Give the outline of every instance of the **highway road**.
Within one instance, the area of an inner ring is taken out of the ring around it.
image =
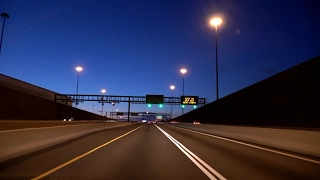
[[[13,159],[0,164],[0,179],[81,179],[150,179],[154,180],[161,179],[242,179],[269,179],[320,179],[320,163],[319,159],[314,158],[254,145],[187,130],[171,126],[167,124],[135,124],[133,125],[102,131],[88,135],[39,151]]]

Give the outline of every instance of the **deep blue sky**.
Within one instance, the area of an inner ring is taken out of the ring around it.
[[[0,58],[0,73],[59,93],[70,94],[75,94],[77,77],[76,66],[82,66],[84,70],[80,73],[79,94],[101,94],[101,89],[105,88],[108,95],[131,95],[144,96],[148,94],[162,94],[166,96],[171,96],[170,85],[175,85],[174,96],[180,96],[182,92],[182,75],[179,70],[184,67],[189,71],[185,75],[185,95],[195,95],[205,98],[210,102],[216,100],[215,71],[215,29],[208,25],[209,19],[214,15],[220,15],[223,19],[223,24],[218,27],[219,87],[220,98],[226,96],[255,83],[314,57],[320,55],[320,1],[315,0],[131,0],[11,0],[0,0],[0,12],[6,12],[11,16],[6,21],[1,53]],[[148,108],[144,105],[131,105],[132,111],[143,111],[166,112],[166,108]],[[95,113],[102,109],[98,103],[82,103],[78,107],[90,111],[94,108]],[[127,111],[127,103],[121,103],[114,107],[120,111]],[[175,109],[176,116],[182,112],[177,105]],[[110,111],[112,106],[107,104],[104,108]],[[193,109],[189,106],[186,111]]]

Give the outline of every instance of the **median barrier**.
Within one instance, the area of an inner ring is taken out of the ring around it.
[[[180,123],[175,124],[171,124],[171,125],[179,127],[202,132],[210,134],[228,138],[247,142],[289,151],[303,154],[318,157],[320,157],[320,132],[318,131],[301,130],[287,129],[265,128],[253,127],[243,127],[235,126],[204,124]]]
[[[97,123],[83,124],[62,126],[46,127],[37,128],[21,129],[14,130],[0,131],[0,162],[39,150],[48,147],[70,140],[78,137],[102,130],[131,125],[133,123],[125,122],[106,122],[102,123]]]

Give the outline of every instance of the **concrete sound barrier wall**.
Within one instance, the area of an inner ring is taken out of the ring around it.
[[[43,98],[9,88],[4,86],[0,85],[0,120],[57,120],[68,119],[73,117],[77,120],[106,120],[109,118],[92,113],[63,104],[56,102]]]
[[[175,121],[186,122],[200,121],[201,123],[227,125],[254,126],[293,127],[316,128],[320,128],[320,56],[314,58],[252,85],[245,88],[202,107],[191,111],[174,119]]]
[[[108,123],[103,123],[82,124],[64,126],[46,127],[38,128],[22,129],[14,130],[0,131],[0,162],[26,154],[48,147],[82,136],[91,133],[107,129],[124,126],[130,125],[133,123],[125,122],[116,122]]]
[[[171,125],[179,127],[202,132],[214,135],[233,139],[271,147],[289,151],[308,155],[313,156],[320,157],[320,132],[318,131],[299,130],[266,128],[252,127],[231,126],[221,125],[203,124],[181,123],[172,124]]]

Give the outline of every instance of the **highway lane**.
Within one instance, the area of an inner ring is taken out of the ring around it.
[[[101,145],[137,128],[140,128],[123,137],[65,166],[58,170],[44,176],[43,179],[199,179],[204,179],[207,177],[171,143],[154,125],[133,125],[100,132],[78,139],[66,144],[56,147],[15,160],[15,162],[7,163],[0,172],[0,179],[32,179],[81,155]]]
[[[207,178],[200,170],[196,169],[192,163],[182,154],[179,151],[171,142],[167,140],[165,136],[152,125],[145,125],[126,136],[99,150],[49,175],[48,179],[65,177],[66,174],[73,179],[156,179],[195,179],[200,178],[202,179]]]
[[[112,129],[96,133],[56,146],[9,161],[0,165],[0,179],[77,179],[210,179],[261,179],[318,179],[320,176],[320,165],[302,160],[262,150],[192,132],[166,125],[160,124],[156,125],[135,125]],[[195,155],[201,159],[195,160]],[[169,140],[170,135],[175,139]],[[184,149],[179,142],[188,149]]]
[[[277,150],[279,153],[276,153],[224,140],[184,130],[170,126],[158,125],[164,130],[176,139],[213,168],[228,179],[260,179],[258,180],[267,179],[320,179],[320,160],[310,157],[305,157],[311,159],[315,159],[318,163],[314,163],[284,155],[278,154],[281,153],[288,153],[291,155],[306,158],[301,155],[294,154]]]
[[[0,179],[30,179],[35,177],[66,162],[95,148],[136,128],[140,126],[136,125],[133,125],[131,126],[125,126],[121,128],[116,128],[103,131],[84,136],[46,149],[20,157],[11,160],[4,163],[0,163]]]

